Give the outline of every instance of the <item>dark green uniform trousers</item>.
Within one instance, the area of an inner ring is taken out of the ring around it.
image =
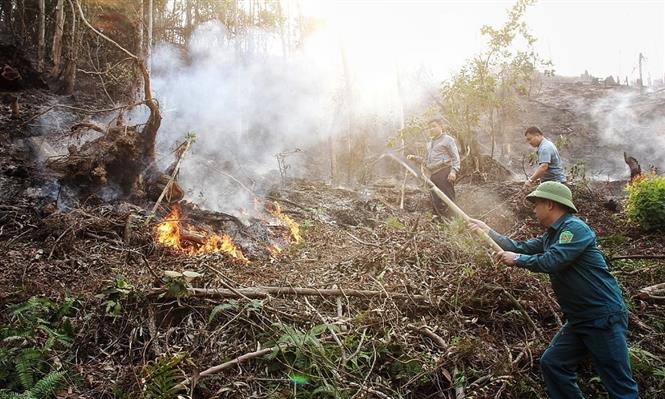
[[[617,398],[627,399],[638,398],[638,387],[631,374],[626,338],[627,320],[627,313],[620,312],[595,320],[578,323],[566,323],[553,339],[549,347],[541,357],[540,362],[548,394],[552,399],[584,398],[576,382],[576,373],[578,364],[586,357],[590,355],[593,365],[608,393],[610,398]]]

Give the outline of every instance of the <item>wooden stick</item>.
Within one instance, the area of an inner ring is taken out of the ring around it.
[[[488,285],[484,285],[484,288],[491,290],[501,291],[513,303],[517,309],[524,317],[527,321],[533,330],[537,333],[542,337],[543,335],[542,331],[528,314],[526,310],[518,300],[509,292],[505,288],[501,286]]]
[[[656,294],[665,293],[665,283],[660,283],[655,285],[642,288],[639,292],[650,295]]]
[[[156,211],[164,197],[168,191],[179,171],[180,165],[182,160],[184,156],[191,144],[192,140],[191,138],[188,138],[186,142],[184,150],[182,151],[174,168],[172,175],[162,191],[157,201],[153,207],[150,214],[145,222],[146,226],[150,221],[152,217],[154,217]]]
[[[325,297],[323,296],[340,296],[370,298],[379,297],[384,298],[389,296],[394,299],[407,300],[414,300],[422,302],[430,302],[432,298],[422,295],[413,295],[405,293],[387,293],[384,291],[380,291],[345,289],[324,289],[310,288],[288,287],[250,287],[246,288],[226,289],[216,288],[193,288],[189,290],[194,296],[209,297],[238,298],[236,297],[257,298],[265,298],[271,296],[296,295]],[[152,292],[156,294],[166,292],[165,288],[153,288]]]
[[[408,171],[417,178],[422,179],[445,204],[458,216],[462,217],[465,221],[469,221],[471,218],[446,195],[428,178],[423,174],[419,174],[415,171],[406,163],[404,161],[393,154],[389,153],[383,155],[389,156],[399,163]],[[499,252],[504,251],[486,232],[479,230],[480,236],[491,246],[494,251]]]
[[[211,367],[203,371],[199,375],[199,377],[203,377],[209,375],[217,373],[225,369],[250,359],[260,357],[267,354],[280,349],[280,346],[276,346],[274,347],[266,348],[252,352],[244,354],[234,359],[213,367]]]
[[[423,327],[409,326],[412,330],[417,332],[429,338],[438,346],[444,351],[448,350],[448,345],[442,337],[435,333],[425,326]]]
[[[615,256],[610,258],[609,260],[612,261],[616,260],[633,259],[665,259],[665,255],[660,254],[662,255],[633,255]]]

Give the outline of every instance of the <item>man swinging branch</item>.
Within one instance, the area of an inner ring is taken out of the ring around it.
[[[626,309],[618,283],[610,273],[602,254],[598,248],[594,231],[580,219],[572,214],[578,211],[573,203],[571,190],[560,182],[549,181],[540,184],[527,198],[533,203],[533,211],[538,220],[547,230],[542,236],[525,241],[515,241],[496,233],[481,220],[470,219],[469,224],[472,229],[486,232],[503,250],[499,255],[499,260],[506,265],[523,268],[532,272],[548,274],[557,300],[567,320],[541,357],[540,363],[548,395],[552,398],[584,398],[576,382],[576,367],[588,354],[611,399],[638,399],[638,388],[631,371],[626,336],[628,318]]]

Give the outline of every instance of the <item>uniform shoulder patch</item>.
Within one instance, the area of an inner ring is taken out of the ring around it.
[[[559,239],[559,243],[563,244],[571,242],[574,236],[572,232],[569,230],[565,230],[560,234]]]

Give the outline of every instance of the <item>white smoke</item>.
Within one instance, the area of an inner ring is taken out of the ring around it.
[[[665,113],[662,105],[665,101],[665,95],[661,92],[639,94],[638,90],[626,91],[620,91],[616,90],[601,98],[591,105],[590,114],[598,130],[598,136],[602,142],[597,143],[598,154],[605,160],[607,175],[626,177],[628,169],[623,160],[623,151],[636,158],[640,163],[644,172],[650,165],[656,166],[661,172],[665,169]]]
[[[368,55],[348,54],[345,69],[340,43],[330,36],[312,35],[296,54],[284,58],[276,36],[263,32],[250,32],[251,37],[231,37],[220,22],[209,22],[199,27],[192,35],[187,52],[167,44],[155,46],[152,62],[152,82],[155,98],[159,99],[163,117],[158,136],[157,150],[161,157],[160,166],[164,168],[174,159],[169,154],[189,131],[196,133],[196,141],[183,162],[179,181],[186,190],[188,199],[210,209],[236,213],[239,208],[249,209],[252,202],[250,193],[226,175],[232,175],[252,190],[263,189],[267,183],[279,183],[275,153],[304,149],[287,160],[295,164],[306,158],[325,166],[329,161],[325,152],[312,153],[308,151],[332,135],[347,134],[349,112],[358,120],[373,120],[376,126],[397,118],[400,113],[395,64],[390,55]],[[410,85],[405,101],[411,106],[424,98],[425,89]],[[243,49],[247,42],[258,37],[265,41],[262,53],[249,53]],[[308,176],[308,169],[317,166],[302,162],[288,171],[290,176]],[[350,102],[346,83],[348,78],[352,83]],[[403,84],[410,84],[406,75],[402,77]]]

